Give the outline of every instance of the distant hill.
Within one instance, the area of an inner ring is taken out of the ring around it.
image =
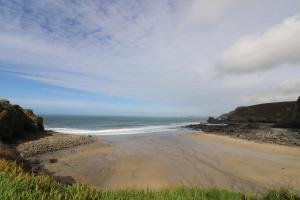
[[[226,121],[241,122],[251,122],[272,123],[278,123],[289,119],[294,108],[296,104],[296,101],[291,101],[289,102],[283,102],[269,103],[246,106],[236,108],[235,110],[220,116],[218,118]]]

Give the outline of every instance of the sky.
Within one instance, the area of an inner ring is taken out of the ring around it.
[[[300,93],[300,0],[129,0],[0,0],[0,98],[8,99],[13,103],[32,109],[40,114],[127,115],[172,116],[215,116],[231,110],[238,106],[269,102],[296,100]]]

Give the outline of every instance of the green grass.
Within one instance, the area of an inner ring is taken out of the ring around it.
[[[92,199],[117,200],[140,200],[144,199],[167,200],[190,200],[194,199],[201,200],[250,200],[254,199],[271,200],[299,200],[300,198],[294,194],[285,190],[268,192],[265,196],[259,197],[249,194],[245,194],[216,189],[206,190],[195,188],[184,188],[168,189],[160,191],[142,190],[138,190],[106,191],[99,190],[91,187],[83,186],[78,184],[70,185],[63,185],[46,176],[35,176],[25,171],[13,162],[0,160],[0,199],[3,200],[28,200],[41,200],[45,199],[56,200],[65,199],[80,200],[87,199],[94,200]]]

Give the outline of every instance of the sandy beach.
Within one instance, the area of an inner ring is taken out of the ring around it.
[[[72,148],[46,153],[32,157],[32,159],[39,159],[42,165],[55,176],[71,177],[77,182],[88,185],[92,185],[104,189],[119,189],[131,187],[158,189],[182,185],[189,186],[198,186],[206,188],[217,187],[237,191],[258,192],[281,187],[289,187],[298,191],[300,187],[300,148],[268,144],[261,144],[228,137],[196,132],[189,132],[185,133],[174,133],[113,136],[98,136],[96,142]],[[48,162],[51,158],[56,162]]]

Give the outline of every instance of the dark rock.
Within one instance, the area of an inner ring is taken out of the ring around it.
[[[23,168],[23,169],[28,170],[30,169],[30,163],[26,160],[22,158],[22,157],[16,149],[12,146],[10,146],[6,144],[3,144],[0,140],[0,159],[8,160],[16,162],[17,164]]]
[[[222,122],[224,121],[213,117],[209,117],[207,120],[207,123],[214,124],[224,123]]]
[[[32,110],[28,109],[24,109],[23,111],[30,120],[29,127],[34,130],[43,131],[44,129],[43,122],[43,118],[38,116],[34,114]]]
[[[221,135],[226,135],[232,137],[237,138],[254,141],[261,143],[267,143],[284,145],[291,146],[300,146],[300,134],[297,132],[291,131],[288,129],[273,129],[270,123],[268,129],[266,123],[261,128],[261,124],[253,123],[240,123],[236,124],[227,124],[229,125],[221,124],[194,124],[186,126],[185,127],[193,130],[202,131],[205,133]]]
[[[290,113],[289,117],[281,122],[275,125],[275,127],[293,128],[300,128],[300,95],[292,110]]]
[[[0,142],[0,159],[11,160],[16,161],[20,161],[21,159],[21,158],[18,152],[13,148],[5,144],[1,143],[1,140]]]
[[[77,182],[75,180],[73,177],[69,176],[53,176],[54,179],[59,182],[64,184],[71,185]]]
[[[254,122],[249,122],[251,123],[242,123],[240,126],[241,129],[257,129],[261,126],[259,124]]]
[[[294,107],[292,113],[291,111],[290,122],[294,128],[295,127],[300,128],[300,95]]]
[[[38,165],[36,164],[40,164],[40,161],[37,159],[33,159],[35,160],[31,160],[31,164]]]
[[[223,125],[218,124],[214,125],[208,124],[194,124],[190,125],[184,126],[184,128],[188,128],[194,130],[200,130],[206,132],[229,132],[233,130],[232,127],[234,125],[221,124]]]
[[[58,160],[56,159],[49,159],[49,162],[52,163],[57,163]]]
[[[300,134],[298,128],[300,128],[300,96],[296,102],[283,102],[262,104],[244,107],[239,107],[232,111],[222,115],[217,118],[209,117],[207,121],[208,123],[193,124],[183,127],[190,129],[207,133],[222,135],[227,135],[232,137],[255,141],[262,143],[267,143],[294,146],[300,146]],[[277,127],[290,128],[294,129],[273,129],[275,123]]]
[[[295,102],[279,102],[275,103],[268,103],[249,106],[244,106],[236,108],[235,110],[228,113],[222,115],[218,117],[218,119],[222,119],[226,122],[247,122],[268,123],[278,123],[285,120],[289,117],[292,110],[294,108]]]
[[[29,132],[39,132],[44,130],[43,121],[42,117],[37,116],[30,110],[23,109],[18,105],[14,105],[10,104],[10,102],[6,100],[0,100],[0,140],[5,141],[10,141],[15,138],[18,138],[22,133]]]

